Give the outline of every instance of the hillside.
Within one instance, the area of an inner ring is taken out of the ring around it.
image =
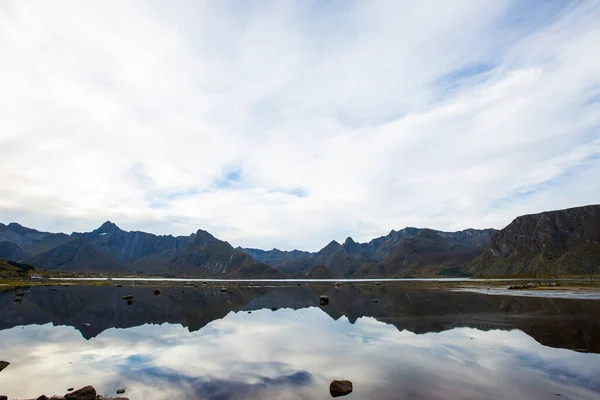
[[[94,273],[128,273],[177,277],[276,278],[291,277],[338,278],[351,277],[358,278],[462,276],[571,275],[600,274],[600,205],[582,207],[520,216],[500,231],[492,229],[470,229],[454,232],[447,232],[423,228],[408,227],[360,244],[349,237],[341,244],[334,240],[317,252],[268,250],[236,248],[203,230],[184,236],[158,235],[137,231],[124,231],[109,220],[93,231],[70,234],[42,232],[13,223],[6,225],[0,223],[0,258],[49,270]]]
[[[359,243],[348,237],[343,244],[333,240],[318,252],[312,253],[295,251],[286,252],[275,249],[268,251],[253,249],[240,249],[266,263],[272,262],[273,267],[288,276],[308,276],[317,266],[321,266],[329,271],[330,277],[404,277],[409,276],[462,275],[461,268],[468,262],[477,257],[498,231],[491,229],[478,230],[470,229],[454,232],[446,232],[420,228],[408,227],[397,231],[393,229],[388,235],[376,238],[366,243]]]
[[[28,263],[44,269],[59,271],[117,273],[130,273],[190,277],[260,277],[279,278],[284,276],[265,263],[258,263],[245,253],[237,251],[228,243],[217,239],[205,231],[201,230],[187,237],[160,236],[142,232],[130,232],[122,230],[112,222],[106,222],[95,231],[84,233],[73,233],[66,242],[27,259]]]
[[[600,273],[600,204],[522,216],[518,217],[496,235],[484,252],[465,268],[465,272],[478,276],[531,275],[584,275]]]

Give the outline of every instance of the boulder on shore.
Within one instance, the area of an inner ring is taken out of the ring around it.
[[[96,397],[96,391],[93,386],[89,385],[75,391],[65,394],[64,397],[65,399],[78,400],[94,400]]]
[[[333,380],[330,385],[330,393],[332,397],[337,397],[344,396],[352,392],[353,390],[352,382],[347,380]]]

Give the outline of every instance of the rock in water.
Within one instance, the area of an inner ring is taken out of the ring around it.
[[[320,298],[320,306],[325,306],[329,304],[329,300],[328,296],[324,295],[321,295]]]
[[[125,300],[133,300],[134,298],[134,296],[132,295],[125,295],[127,296],[123,296],[122,299]]]
[[[10,365],[10,363],[6,361],[0,361],[0,371],[1,371],[6,368],[6,367]]]
[[[125,389],[123,388],[119,389],[115,392],[118,394],[122,394],[125,393]]]
[[[154,295],[156,296],[160,295],[161,292],[160,289],[155,289],[154,291]]]
[[[332,397],[337,397],[344,396],[352,392],[353,390],[352,382],[345,380],[333,380],[330,385],[330,393]]]
[[[94,400],[96,397],[96,391],[94,387],[92,386],[87,386],[72,392],[65,394],[64,397],[65,399],[78,400]]]

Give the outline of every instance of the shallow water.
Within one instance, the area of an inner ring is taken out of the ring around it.
[[[408,288],[388,283],[382,287],[344,287],[337,289],[328,285],[305,285],[298,287],[230,287],[231,293],[221,293],[218,288],[162,287],[160,296],[153,295],[154,287],[106,287],[37,287],[26,291],[23,302],[15,302],[14,290],[0,290],[0,358],[12,363],[0,373],[0,393],[13,398],[35,398],[41,394],[64,394],[67,388],[92,384],[103,395],[112,395],[123,386],[129,399],[330,399],[328,388],[332,379],[350,379],[355,389],[346,399],[462,399],[501,398],[538,399],[542,398],[593,399],[600,398],[600,301],[518,297]],[[329,295],[330,304],[319,307],[319,295]],[[135,297],[131,306],[121,298],[129,293]]]

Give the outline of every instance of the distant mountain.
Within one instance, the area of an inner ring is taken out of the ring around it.
[[[245,248],[237,247],[236,250],[241,251],[247,254],[257,261],[271,266],[283,274],[289,276],[296,276],[309,271],[314,265],[312,260],[313,256],[313,253],[298,250],[286,251],[282,251],[277,249],[265,250],[250,248]]]
[[[305,277],[317,266],[322,266],[328,270],[332,277],[392,277],[415,276],[433,276],[440,273],[444,275],[455,275],[463,273],[461,268],[468,262],[477,257],[498,231],[493,229],[476,230],[471,229],[455,232],[446,232],[410,227],[398,231],[392,230],[388,235],[376,238],[366,243],[357,243],[350,236],[341,244],[334,240],[318,252],[312,253],[295,251],[285,252],[275,249],[268,251],[253,249],[240,249],[250,255],[272,266],[286,275]]]
[[[333,240],[318,252],[269,250],[236,248],[202,230],[187,236],[156,235],[137,231],[124,231],[109,220],[91,232],[67,234],[42,232],[13,223],[8,225],[0,224],[0,258],[33,265],[43,269],[85,272],[130,273],[179,277],[234,277],[257,278],[306,277],[367,277],[470,276],[539,275],[565,275],[600,274],[600,205],[588,206],[519,217],[501,231],[493,229],[470,229],[454,232],[446,232],[423,228],[408,227],[371,240],[360,244],[349,237],[342,244]]]
[[[465,268],[465,272],[479,276],[532,275],[583,275],[600,273],[600,205],[587,206],[522,216],[518,217],[496,235],[484,252]]]
[[[482,250],[482,246],[477,245],[478,242],[462,240],[463,232],[447,233],[422,228],[414,237],[406,237],[390,250],[388,254],[380,263],[367,265],[360,268],[355,275],[363,277],[401,277],[447,275],[455,275],[460,272],[460,268],[480,254]]]
[[[174,237],[170,235],[161,236],[135,231],[130,232],[122,230],[114,223],[107,221],[92,232],[74,233],[70,235],[39,232],[16,224],[2,225],[0,248],[4,251],[7,259],[20,260],[44,269],[53,270],[85,272],[136,273],[176,276],[199,277],[257,277],[280,278],[284,276],[266,264],[257,262],[245,253],[236,250],[228,243],[217,239],[205,231],[200,230],[196,233],[189,236]]]
[[[27,260],[27,263],[42,268],[50,270],[54,270],[75,271],[80,272],[87,271],[110,272],[125,272],[126,268],[111,254],[97,249],[90,243],[80,238],[75,238],[67,242]]]
[[[331,271],[327,269],[324,265],[318,265],[313,268],[313,269],[309,271],[305,277],[305,278],[310,279],[330,279],[335,278],[335,277]]]
[[[69,235],[61,233],[56,233],[42,232],[22,226],[17,223],[11,223],[7,225],[0,223],[0,258],[16,261],[22,261],[26,259],[65,243],[69,240]]]

